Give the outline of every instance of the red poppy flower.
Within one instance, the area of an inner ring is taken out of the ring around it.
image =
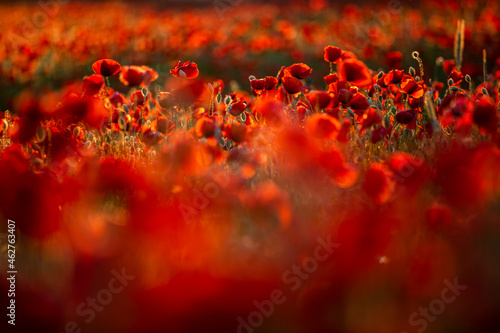
[[[461,96],[452,100],[448,106],[444,109],[443,114],[441,118],[441,123],[444,128],[452,124],[456,125],[455,126],[455,131],[460,134],[464,135],[468,134],[470,130],[472,125],[473,111],[473,104],[469,97]]]
[[[317,108],[321,110],[328,107],[332,101],[332,96],[328,93],[323,91],[313,90],[315,91],[310,91],[307,95],[307,97],[311,105],[315,110]]]
[[[295,94],[299,92],[305,92],[307,88],[306,88],[298,78],[291,76],[286,76],[282,78],[282,83],[284,88],[288,94]]]
[[[230,123],[225,125],[224,128],[224,135],[229,139],[234,142],[239,143],[245,140],[247,129],[246,125],[243,124],[238,122],[233,122],[235,123]]]
[[[160,92],[160,94],[158,96],[158,101],[160,106],[165,109],[169,108],[174,105],[174,97],[172,93],[168,92]]]
[[[389,73],[384,76],[384,83],[386,86],[390,84],[397,84],[401,82],[403,80],[404,76],[404,71],[402,70],[391,70]]]
[[[484,97],[477,102],[474,108],[473,113],[473,122],[484,132],[492,134],[496,133],[498,124],[498,112],[494,105],[490,102],[488,98]]]
[[[381,122],[382,121],[382,117],[379,112],[375,109],[374,108],[370,108],[365,114],[363,114],[361,121],[362,125],[362,129],[365,129],[375,125]]]
[[[402,152],[399,152],[392,155],[388,164],[394,176],[394,180],[413,192],[422,187],[429,178],[430,174],[429,169],[423,160],[410,154]]]
[[[459,72],[454,68],[449,75],[449,79],[450,77],[453,81],[453,84],[454,86],[459,84],[464,78],[465,76],[460,72]]]
[[[423,86],[421,80],[420,82],[416,82],[414,78],[410,76],[405,76],[401,84],[401,91],[402,91],[407,94],[414,98],[420,98],[423,96],[424,92]]]
[[[361,88],[366,87],[372,84],[372,77],[368,68],[364,63],[356,59],[349,59],[339,63],[337,66],[338,71],[340,80],[346,81],[353,85]]]
[[[231,104],[230,114],[236,117],[237,117],[246,109],[247,105],[247,104],[242,101],[236,101],[232,103]]]
[[[337,136],[337,141],[344,143],[348,142],[348,136],[352,123],[350,119],[348,118],[344,118],[339,132]]]
[[[121,93],[117,92],[115,92],[110,98],[109,96],[109,100],[114,107],[118,107],[119,104],[124,105],[125,103],[126,98]]]
[[[206,83],[198,79],[194,79],[189,81],[189,83],[179,84],[175,84],[173,89],[170,90],[175,98],[176,103],[187,104],[200,103],[209,101],[211,93],[207,87]]]
[[[278,129],[282,127],[284,120],[283,107],[283,103],[273,99],[269,99],[261,103],[256,104],[252,111],[258,121],[263,121],[268,125],[274,128]]]
[[[102,59],[93,63],[92,68],[95,73],[106,77],[114,75],[120,72],[121,70],[121,66],[117,61],[110,59]]]
[[[213,83],[214,92],[214,96],[215,95],[221,94],[224,88],[224,84],[222,80],[218,80]]]
[[[318,163],[328,174],[331,181],[340,187],[345,188],[351,187],[355,183],[358,178],[358,170],[345,162],[343,157],[339,149],[335,147],[331,147],[329,150],[320,152],[317,158]]]
[[[214,136],[216,127],[215,118],[207,116],[206,116],[199,118],[195,125],[195,131],[198,137],[212,137]]]
[[[278,79],[273,76],[266,76],[266,77],[262,79],[258,79],[250,81],[250,85],[254,91],[258,92],[262,92],[264,90],[271,91],[275,89],[277,84],[278,84]]]
[[[386,62],[389,68],[393,69],[397,69],[401,68],[402,64],[402,53],[398,51],[394,51],[392,52],[388,52],[386,55]]]
[[[402,124],[408,124],[414,120],[416,115],[416,114],[415,110],[408,110],[406,111],[399,111],[396,115],[395,117],[396,121]]]
[[[364,181],[362,187],[365,192],[375,203],[379,205],[387,202],[390,198],[394,190],[395,185],[392,179],[392,173],[384,165],[377,163],[372,163],[369,167],[366,173]]]
[[[292,76],[298,79],[303,79],[307,78],[311,74],[312,70],[308,65],[302,63],[298,63],[291,66],[290,66],[285,69],[285,76]]]
[[[450,75],[453,69],[455,69],[455,61],[453,60],[445,60],[443,63],[443,69],[446,74],[446,75]]]
[[[139,66],[124,66],[120,74],[119,78],[122,83],[128,86],[132,87],[141,85],[146,75],[146,71],[143,67]]]
[[[146,99],[141,90],[135,90],[130,96],[131,101],[137,105],[144,105]]]
[[[324,60],[328,62],[335,63],[340,62],[341,58],[344,53],[339,47],[335,47],[330,45],[324,48]]]
[[[105,82],[103,76],[97,74],[93,74],[89,76],[85,76],[83,80],[82,90],[83,94],[87,95],[88,96],[92,96],[98,94],[100,90],[104,87]]]
[[[338,81],[339,79],[337,74],[330,74],[324,77],[325,84],[326,83],[327,85],[331,85],[330,84]]]
[[[437,92],[439,93],[444,87],[444,83],[435,81],[434,83],[433,81],[433,89]]]
[[[339,102],[345,107],[348,106],[351,100],[354,95],[349,89],[340,89],[338,92],[338,98]]]
[[[390,128],[383,127],[385,126],[380,126],[372,131],[371,140],[371,142],[375,144],[376,143],[380,141],[384,137],[388,137],[390,134],[392,129],[392,125]]]
[[[325,140],[328,139],[334,139],[338,133],[340,129],[340,125],[339,121],[335,118],[326,114],[315,114],[308,118],[306,122],[306,131],[311,135],[319,139]]]
[[[442,204],[434,203],[425,212],[425,220],[428,228],[433,231],[436,232],[440,231],[444,231],[452,226],[452,222],[453,214],[450,208]]]
[[[19,143],[24,144],[26,143],[34,137],[37,129],[40,125],[40,122],[45,118],[38,102],[38,101],[31,101],[22,106],[19,112],[19,121],[17,125],[17,131],[13,134],[13,139],[18,141]]]
[[[173,76],[180,78],[192,79],[196,78],[199,74],[199,71],[196,63],[189,61],[183,63],[179,61],[174,69],[171,69],[170,72]]]
[[[251,87],[256,91],[260,91],[264,89],[265,87],[265,79],[254,79],[256,80],[251,80],[250,83]]]
[[[171,132],[175,126],[174,123],[165,117],[158,117],[157,121],[156,122],[156,128],[160,133],[167,134]]]
[[[270,76],[266,76],[265,79],[265,88],[267,91],[271,91],[275,89],[278,83],[278,79],[276,77]]]
[[[368,100],[364,95],[360,93],[355,93],[352,97],[349,102],[349,106],[354,112],[360,116],[370,107]]]

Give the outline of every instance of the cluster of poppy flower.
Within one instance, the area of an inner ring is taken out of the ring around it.
[[[0,100],[11,107],[12,96],[28,87],[47,89],[60,86],[71,80],[77,80],[85,73],[87,65],[97,59],[115,57],[121,62],[134,64],[159,65],[182,56],[197,62],[206,74],[226,80],[233,79],[242,80],[252,73],[268,73],[276,70],[282,62],[306,62],[315,68],[321,68],[320,58],[324,44],[333,43],[354,51],[371,66],[391,67],[390,52],[396,49],[408,56],[413,49],[420,49],[428,74],[434,67],[433,62],[438,52],[446,57],[452,57],[454,23],[463,13],[452,1],[420,1],[421,10],[412,8],[403,1],[389,1],[365,7],[349,4],[345,6],[272,5],[260,6],[241,2],[235,9],[225,11],[222,20],[213,7],[185,10],[152,8],[142,3],[140,7],[116,3],[84,4],[70,1],[59,4],[48,12],[38,7],[33,8],[25,4],[7,4],[1,10],[9,13],[0,24],[0,61],[1,65]],[[464,72],[475,78],[482,73],[481,65],[475,61],[485,46],[488,52],[488,65],[491,73],[496,58],[500,57],[499,40],[500,30],[497,1],[462,1],[468,13],[465,32]],[[407,67],[413,59],[406,56],[404,62]],[[399,3],[398,10],[389,10],[394,3]],[[316,84],[321,84],[320,78],[312,77]],[[165,68],[156,68],[162,73]]]
[[[426,81],[422,68],[374,73],[353,53],[334,46],[326,46],[322,57],[331,69],[324,77],[326,90],[312,90],[306,81],[314,69],[301,62],[282,67],[276,76],[249,77],[251,93],[239,90],[228,93],[223,81],[203,82],[196,62],[177,62],[164,91],[149,91],[159,73],[147,66],[124,66],[112,59],[100,59],[91,66],[94,73],[83,78],[83,83],[37,98],[27,93],[20,102],[19,114],[2,114],[0,169],[1,194],[0,211],[3,217],[15,220],[22,244],[25,272],[20,271],[19,313],[32,320],[18,323],[25,328],[63,329],[66,322],[75,321],[97,332],[110,327],[125,332],[140,331],[216,332],[249,330],[256,320],[241,324],[277,290],[284,290],[290,280],[297,285],[259,326],[262,330],[330,331],[363,332],[404,330],[416,325],[407,317],[441,293],[443,280],[458,277],[461,284],[470,286],[438,324],[460,331],[491,328],[499,310],[494,304],[499,291],[496,283],[497,242],[500,235],[498,212],[500,152],[498,126],[499,80],[491,76],[477,87],[454,60],[442,61],[448,82]],[[67,308],[104,288],[111,269],[123,267],[136,278],[96,320],[85,323],[78,312]],[[306,263],[321,236],[339,246],[312,269]],[[110,84],[114,75],[130,90],[126,93],[115,91]],[[41,252],[43,265],[32,264]],[[403,54],[395,52],[391,56],[397,63]],[[294,267],[292,280],[286,267]],[[415,51],[416,64],[423,61]]]
[[[500,161],[499,110],[500,56],[494,42],[500,28],[495,2],[482,7],[471,1],[464,2],[471,14],[477,12],[474,39],[466,26],[453,40],[454,29],[433,15],[427,21],[415,10],[403,17],[412,25],[411,35],[444,48],[458,45],[451,59],[429,59],[430,55],[390,50],[388,39],[403,34],[398,15],[383,24],[385,33],[364,43],[358,53],[346,50],[350,24],[364,21],[371,11],[348,5],[342,13],[345,19],[320,25],[321,11],[334,15],[314,0],[316,8],[297,7],[301,15],[273,20],[280,7],[270,6],[225,13],[224,21],[198,20],[202,13],[193,10],[180,14],[147,12],[145,17],[112,5],[64,4],[89,9],[83,13],[104,21],[111,28],[95,35],[92,29],[76,26],[66,39],[53,39],[74,20],[72,9],[49,30],[34,31],[27,43],[15,23],[1,31],[0,39],[15,38],[1,45],[2,69],[3,83],[36,81],[39,73],[52,74],[59,61],[45,61],[46,54],[93,65],[71,72],[84,78],[63,83],[60,90],[36,94],[27,89],[11,100],[12,110],[0,113],[0,218],[16,220],[18,277],[16,289],[17,329],[25,331],[64,331],[76,326],[84,331],[157,332],[226,332],[277,331],[310,332],[493,331],[499,314],[498,262],[500,178],[497,171]],[[251,77],[241,89],[223,76],[206,75],[196,55],[202,53],[222,69],[229,61],[253,73],[260,73],[243,54],[286,50],[295,61]],[[411,314],[418,313],[442,294],[444,280],[457,281],[468,288],[438,316],[423,323]],[[183,49],[183,60],[174,64],[165,83],[157,84],[161,74],[152,59],[160,48],[171,54]],[[101,291],[121,268],[134,279],[110,300]],[[97,294],[95,317],[87,321],[77,306]],[[111,50],[130,55],[129,46],[152,58],[108,60]],[[432,1],[446,15],[458,12],[451,2]],[[323,46],[331,31],[339,31],[339,46]],[[26,14],[25,9],[18,7],[2,24]],[[367,59],[378,60],[385,71],[373,71]],[[413,60],[415,68],[403,69],[403,58]],[[318,257],[317,247],[336,244],[328,250]],[[227,33],[213,33],[205,28],[218,26]],[[434,75],[429,75],[428,63],[437,64]],[[322,78],[321,86],[310,79],[315,75]],[[487,46],[481,67],[480,50]],[[52,46],[61,51],[55,55],[48,51]],[[9,287],[2,278],[0,292]],[[261,30],[251,28],[258,20]]]

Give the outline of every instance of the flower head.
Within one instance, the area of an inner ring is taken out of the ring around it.
[[[170,70],[170,73],[174,76],[179,78],[192,79],[196,78],[199,74],[199,71],[196,63],[189,61],[182,63],[180,60],[175,67],[175,68]]]
[[[114,75],[120,72],[121,70],[121,66],[117,61],[110,59],[102,59],[93,63],[92,68],[95,73],[107,77]]]

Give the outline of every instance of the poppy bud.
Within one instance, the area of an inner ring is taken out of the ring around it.
[[[411,76],[415,76],[415,69],[412,67],[409,68],[409,73]]]
[[[391,122],[390,116],[388,115],[387,114],[384,118],[384,125],[386,128],[390,126]]]
[[[247,119],[246,113],[244,112],[242,112],[239,117],[240,117],[240,121],[243,123],[245,123]]]
[[[46,136],[46,132],[45,127],[39,125],[36,131],[36,138],[39,143],[43,142],[45,140]]]
[[[379,101],[381,100],[377,100],[377,105],[378,109],[382,110],[383,108],[383,106],[381,102]]]
[[[3,124],[2,122],[3,128],[3,132],[6,132],[9,128],[9,121],[8,123],[7,119],[3,119]]]
[[[471,78],[470,75],[467,74],[465,77],[465,81],[469,83],[471,82]]]

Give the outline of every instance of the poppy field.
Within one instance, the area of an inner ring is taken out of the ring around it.
[[[85,2],[49,0],[30,3],[0,4],[0,291],[2,295],[1,332],[111,332],[330,333],[495,332],[500,325],[500,5],[494,1],[360,1],[342,4],[321,0],[261,3],[219,0],[196,5],[128,2]]]

